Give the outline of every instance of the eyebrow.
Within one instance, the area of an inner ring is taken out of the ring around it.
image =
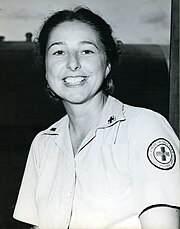
[[[85,41],[81,41],[80,44],[89,44],[94,46],[99,50],[101,49],[93,42],[84,40]],[[65,45],[65,43],[63,42],[55,42],[53,43],[49,46],[47,50],[49,51],[50,48],[55,45]]]
[[[65,45],[65,43],[63,42],[56,42],[52,43],[48,48],[47,50],[48,52],[50,48],[55,45]]]
[[[86,41],[81,41],[80,44],[90,44],[94,46],[99,50],[101,49],[93,42],[89,41],[84,40]]]

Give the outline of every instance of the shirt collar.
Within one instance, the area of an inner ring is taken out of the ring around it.
[[[116,123],[116,122],[125,120],[124,111],[124,104],[118,100],[111,96],[108,96],[108,98],[104,107],[101,114],[98,125],[97,129],[98,128],[104,128],[110,126],[111,126]]]
[[[106,128],[111,126],[120,121],[121,121],[125,120],[124,111],[124,105],[120,101],[116,99],[111,96],[108,96],[108,98],[101,113],[99,121],[97,127],[92,130],[90,135],[87,136],[86,140],[81,148],[81,149],[96,135],[96,131],[99,129]],[[71,143],[68,126],[69,126],[69,121],[68,114],[61,119],[57,122],[51,126],[45,131],[44,130],[44,135],[56,135],[51,139],[54,139],[56,144],[65,152],[65,151],[72,152],[72,148]],[[72,158],[73,154],[69,154],[69,159]]]
[[[116,123],[116,122],[125,120],[124,109],[124,104],[118,100],[113,97],[109,95],[102,111],[100,117],[98,124],[96,129],[103,128],[111,126]],[[61,135],[67,129],[69,122],[69,120],[68,115],[65,115],[64,117],[54,124],[47,129],[44,133],[44,134],[51,135]],[[62,131],[63,129],[64,131]]]

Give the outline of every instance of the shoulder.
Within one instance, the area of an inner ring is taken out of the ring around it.
[[[126,131],[128,135],[128,138],[132,138],[137,140],[139,137],[139,140],[144,139],[149,136],[155,139],[157,138],[164,137],[171,137],[176,138],[176,135],[174,131],[165,117],[158,113],[152,110],[146,108],[138,107],[133,106],[121,103],[119,100],[115,99],[113,103],[116,110],[118,109],[120,114],[119,116],[120,118],[120,115],[124,117],[122,120],[122,126]]]
[[[32,145],[34,145],[38,143],[39,145],[42,142],[46,141],[46,143],[48,139],[53,139],[53,137],[57,136],[64,129],[64,127],[67,123],[67,116],[64,116],[64,117],[57,121],[47,128],[41,131],[37,134],[33,140]]]
[[[67,118],[65,115],[64,117],[47,128],[48,129],[43,130],[36,135],[31,144],[30,150],[29,153],[29,158],[33,159],[36,163],[39,166],[41,162],[48,154],[48,149],[54,147],[55,147],[56,137],[61,133],[62,135],[64,128],[64,127],[67,122]]]
[[[179,156],[179,140],[174,131],[167,120],[160,114],[151,110],[143,108],[139,108],[125,105],[126,115],[128,124],[127,125],[128,140],[129,144],[129,149],[131,153],[132,158],[135,162],[135,165],[141,162],[142,167],[144,165],[148,166],[149,162],[157,168],[164,170],[168,170],[174,167],[176,160]]]
[[[135,122],[135,123],[144,122],[149,121],[147,122],[162,121],[167,122],[164,117],[160,114],[150,109],[145,108],[141,107],[138,107],[126,104],[122,102],[116,98],[110,96],[111,100],[108,100],[113,104],[113,108],[117,110],[118,109],[119,109],[121,113],[121,110],[128,126],[129,125],[130,125]]]
[[[131,106],[129,105],[124,105],[124,110],[128,125],[131,130],[144,130],[149,131],[154,130],[152,131],[158,130],[162,130],[167,128],[172,130],[171,126],[165,118],[165,117],[158,113],[152,110],[144,108]]]
[[[125,109],[127,120],[127,131],[130,145],[134,148],[141,146],[143,147],[143,146],[147,149],[152,146],[155,147],[158,145],[167,145],[167,147],[171,147],[170,146],[174,148],[176,152],[178,152],[178,148],[179,140],[170,124],[169,123],[162,115],[156,112],[149,109],[135,107],[127,105],[125,105]]]
[[[141,107],[132,106],[130,105],[124,104],[124,108],[125,116],[129,119],[136,120],[140,119],[141,120],[147,120],[160,118],[161,119],[165,119],[162,115],[150,109],[145,108]]]

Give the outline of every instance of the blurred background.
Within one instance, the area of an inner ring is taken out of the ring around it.
[[[62,104],[51,100],[45,90],[46,85],[42,69],[36,54],[36,50],[33,41],[38,35],[39,30],[45,18],[54,12],[66,8],[73,8],[79,5],[83,5],[87,6],[101,16],[111,25],[114,32],[114,37],[118,40],[119,54],[121,57],[119,62],[112,71],[115,87],[114,96],[123,102],[132,105],[145,107],[151,109],[160,113],[168,119],[178,136],[179,134],[179,59],[179,47],[178,18],[179,0],[115,0],[111,1],[105,0],[79,0],[75,1],[71,0],[33,0],[29,1],[23,0],[1,0],[0,5],[0,129],[0,153],[1,157],[0,162],[0,179],[1,183],[0,196],[0,229],[12,228],[16,229],[21,228],[29,228],[30,225],[19,222],[13,219],[12,216],[30,145],[32,140],[37,133],[61,118],[65,113]]]

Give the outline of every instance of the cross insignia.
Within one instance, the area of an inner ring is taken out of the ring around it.
[[[111,116],[108,121],[109,125],[110,124],[114,121],[116,120],[115,116]]]
[[[149,146],[147,150],[147,156],[150,162],[156,167],[163,170],[168,170],[173,168],[176,162],[176,154],[170,142],[166,139],[162,138],[157,138],[159,139],[154,140]]]
[[[161,157],[161,160],[164,162],[168,159],[166,158],[170,156],[169,150],[168,152],[166,151],[164,146],[161,146],[160,149],[161,151],[156,152],[156,156],[159,157]]]
[[[56,128],[52,128],[49,130],[54,131],[56,130]]]

